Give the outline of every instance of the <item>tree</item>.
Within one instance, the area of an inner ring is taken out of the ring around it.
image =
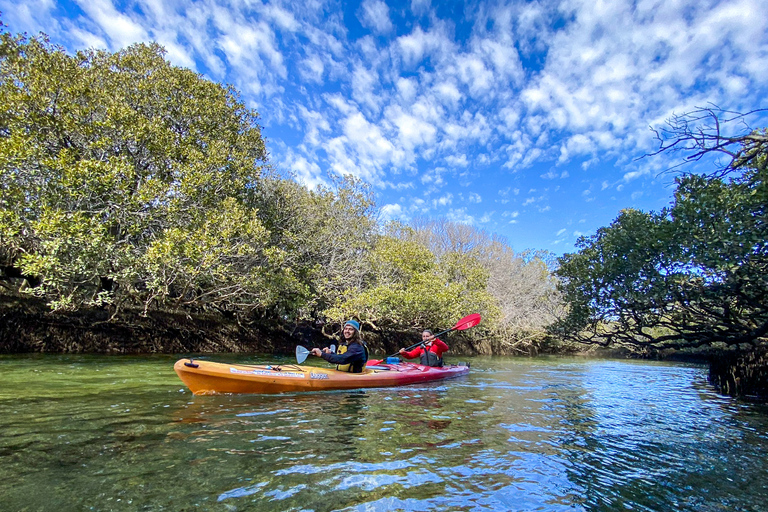
[[[553,257],[545,251],[525,251],[517,254],[503,239],[475,227],[440,219],[432,220],[418,219],[413,224],[414,230],[409,239],[415,240],[430,249],[441,262],[447,255],[462,255],[466,258],[471,258],[483,267],[488,274],[486,291],[493,297],[500,315],[490,328],[494,337],[499,339],[505,350],[512,345],[522,345],[527,352],[531,333],[544,334],[545,327],[554,321],[562,305],[551,270]]]
[[[138,304],[147,309],[156,305],[224,308],[266,305],[278,299],[280,287],[291,284],[292,275],[281,266],[282,250],[268,245],[268,233],[252,203],[267,156],[256,113],[244,107],[234,91],[166,62],[161,46],[138,44],[115,53],[91,50],[69,55],[42,36],[29,38],[2,33],[0,40],[0,101],[4,108],[0,121],[0,251],[4,265],[40,283],[30,291],[47,299],[54,309],[75,309],[83,305]]]
[[[493,298],[486,292],[488,273],[474,257],[458,253],[447,254],[440,260],[427,248],[413,239],[412,229],[399,225],[389,225],[389,234],[381,235],[367,256],[370,272],[362,289],[346,289],[335,306],[327,310],[327,316],[340,319],[349,316],[356,316],[377,330],[404,331],[452,324],[470,312],[481,312],[491,323],[497,314]]]
[[[577,340],[607,344],[617,342],[633,346],[669,347],[676,348],[707,345],[758,345],[764,342],[768,333],[768,217],[768,180],[766,132],[750,130],[740,137],[720,137],[721,118],[717,120],[715,133],[693,129],[678,120],[671,126],[678,137],[671,142],[662,142],[662,148],[689,147],[697,159],[711,152],[724,152],[730,156],[729,163],[709,175],[684,175],[677,178],[673,205],[655,214],[626,209],[609,227],[599,229],[595,235],[581,238],[577,245],[579,253],[564,255],[556,272],[569,309],[568,314],[553,327],[554,331]]]
[[[270,245],[281,248],[285,255],[284,263],[303,284],[301,289],[283,290],[283,296],[287,299],[291,297],[290,307],[281,312],[295,319],[302,318],[316,319],[349,290],[361,291],[370,272],[367,255],[374,243],[377,226],[373,217],[374,201],[370,186],[352,176],[331,176],[332,186],[309,190],[292,180],[273,177],[262,181],[256,193],[259,211],[269,232]]]
[[[518,254],[507,245],[497,241],[481,250],[480,259],[489,271],[488,292],[496,298],[501,312],[500,325],[508,339],[512,332],[534,331],[543,332],[548,325],[554,322],[562,306],[562,300],[557,290],[557,283],[548,263],[550,256],[547,252],[526,252]]]
[[[674,153],[681,152],[687,155],[684,160],[673,168],[711,156],[725,156],[725,162],[715,162],[717,168],[708,176],[713,177],[722,177],[733,172],[754,167],[768,149],[768,134],[764,131],[752,130],[747,123],[749,117],[768,112],[768,109],[758,109],[745,113],[729,111],[714,106],[700,108],[688,113],[671,117],[664,128],[654,131],[659,142],[658,150],[644,157],[659,155],[663,153]]]

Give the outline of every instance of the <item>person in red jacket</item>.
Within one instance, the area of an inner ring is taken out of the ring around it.
[[[443,363],[442,354],[450,349],[442,340],[434,337],[433,333],[429,330],[422,331],[422,342],[418,347],[408,352],[404,348],[399,350],[399,354],[408,359],[420,357],[420,364],[427,366],[442,367]]]

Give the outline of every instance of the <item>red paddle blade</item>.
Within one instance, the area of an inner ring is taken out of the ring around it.
[[[454,328],[456,330],[464,330],[475,326],[479,324],[481,320],[481,315],[476,313],[475,314],[471,314],[463,318],[458,322]]]

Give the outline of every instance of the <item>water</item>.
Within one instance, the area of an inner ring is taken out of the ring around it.
[[[470,376],[450,381],[392,389],[267,396],[192,396],[172,372],[173,357],[57,356],[0,356],[0,511],[399,511],[478,510],[613,511],[768,511],[768,408],[716,395],[707,383],[705,367],[682,364],[564,358],[474,358]],[[218,356],[211,359],[261,363],[275,362],[275,358]]]

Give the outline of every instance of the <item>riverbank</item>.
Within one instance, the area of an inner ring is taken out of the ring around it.
[[[157,354],[263,353],[270,354],[293,354],[296,345],[321,346],[329,344],[330,340],[323,336],[320,326],[307,324],[295,325],[281,324],[273,320],[244,322],[215,315],[198,314],[193,317],[187,314],[155,311],[144,317],[137,311],[124,310],[116,317],[107,309],[91,309],[74,313],[51,312],[43,302],[34,298],[0,295],[0,354],[29,353],[81,353],[126,355]],[[720,393],[762,401],[768,399],[768,350],[763,348],[745,351],[700,350],[645,354],[643,358],[680,360],[709,364],[709,381]],[[540,354],[577,354],[588,357],[641,358],[638,354],[619,348],[577,347],[539,339],[527,344],[487,339],[470,343],[457,336],[450,339],[452,355],[530,356]],[[413,342],[413,333],[367,333],[366,340],[372,353],[390,353]]]
[[[249,352],[277,352],[289,350],[291,335],[277,330],[270,332],[258,325],[249,325],[206,315],[189,316],[185,314],[155,311],[144,317],[137,311],[123,310],[118,317],[113,317],[112,312],[105,309],[91,309],[74,313],[50,311],[43,302],[35,299],[0,296],[0,354],[40,352],[51,353],[85,353],[118,354]]]
[[[323,324],[307,322],[297,324],[278,318],[251,318],[247,320],[216,314],[151,311],[145,316],[142,311],[123,309],[116,315],[109,309],[82,309],[75,312],[52,312],[42,300],[31,297],[0,295],[0,354],[25,353],[81,353],[134,355],[159,353],[180,354],[225,353],[258,353],[293,354],[297,345],[321,347],[337,341],[323,334]],[[451,353],[467,355],[534,355],[541,350],[541,339],[522,339],[513,342],[491,339],[469,340],[457,332],[450,335]],[[420,339],[417,332],[384,331],[380,332],[364,331],[364,337],[371,353],[391,353]]]

